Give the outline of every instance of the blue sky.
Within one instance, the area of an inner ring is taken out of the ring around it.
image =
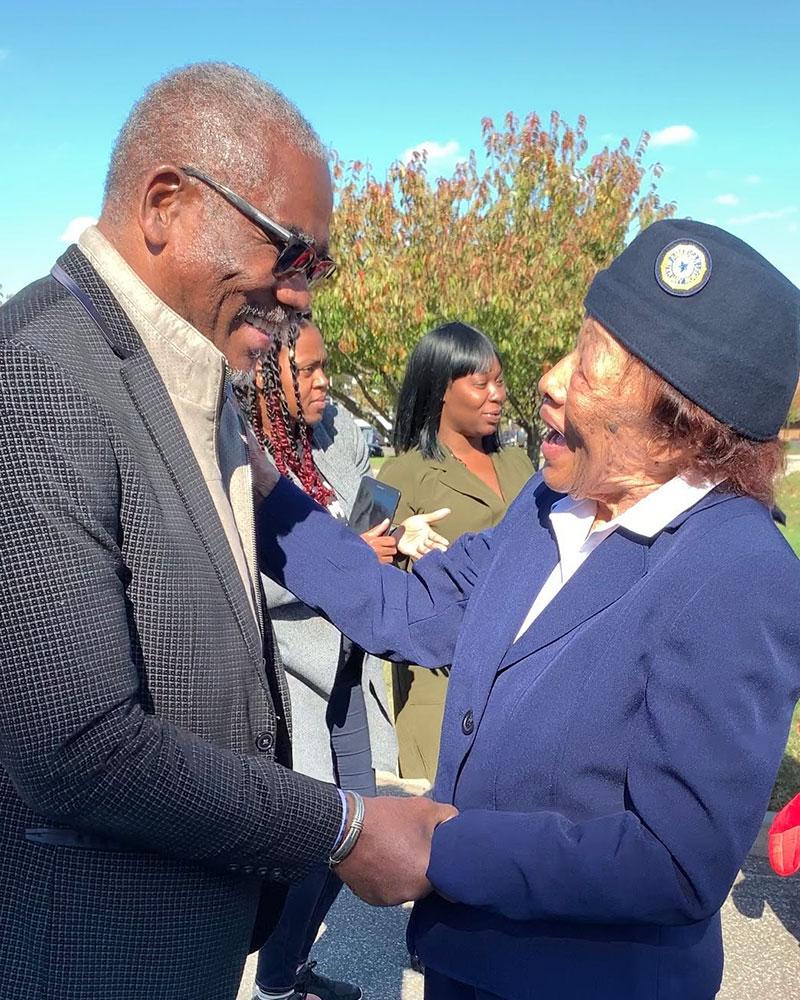
[[[411,0],[397,3],[313,0],[305,4],[233,2],[57,3],[45,0],[35,5],[6,5],[0,27],[0,284],[11,293],[47,270],[66,244],[61,240],[73,219],[98,214],[110,146],[132,103],[149,83],[174,66],[207,58],[236,62],[264,76],[295,100],[323,137],[346,159],[367,159],[379,173],[411,147],[431,143],[431,167],[447,168],[469,149],[480,145],[480,118],[535,111],[545,118],[554,109],[572,123],[581,112],[588,117],[591,149],[648,130],[662,141],[648,156],[664,164],[661,197],[678,202],[678,214],[713,222],[740,234],[800,285],[800,4],[796,0],[644,2],[563,0],[559,3]]]

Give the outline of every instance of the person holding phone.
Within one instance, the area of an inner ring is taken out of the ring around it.
[[[363,651],[345,638],[331,623],[265,576],[262,585],[292,697],[294,770],[335,783],[342,789],[375,796],[374,768],[394,769],[396,746],[382,674],[373,661],[365,667]],[[370,470],[366,442],[348,412],[328,402],[327,354],[320,330],[307,318],[302,318],[285,343],[281,342],[259,362],[252,380],[232,374],[233,389],[262,449],[280,473],[291,479],[335,518],[347,521],[357,497],[371,495],[358,487]],[[333,1000],[358,1000],[362,992],[357,985],[334,981],[316,972],[309,954],[320,927],[342,884],[338,876],[324,865],[290,890],[280,921],[260,952],[254,997]],[[435,548],[446,549],[446,542],[429,525],[447,514],[447,510],[405,520],[399,542],[400,550],[411,559]],[[388,534],[391,518],[383,518],[359,533],[382,563],[391,562],[398,550],[398,540]]]
[[[501,359],[494,344],[481,331],[458,321],[433,329],[420,340],[410,356],[399,396],[394,441],[397,457],[385,461],[378,478],[402,491],[397,518],[436,508],[449,508],[449,513],[436,526],[451,543],[465,533],[486,530],[501,520],[507,508],[535,471],[524,449],[500,446],[498,430],[506,395]],[[432,671],[402,662],[392,666],[394,708],[399,752],[399,772],[403,778],[423,778],[432,784],[436,773],[447,683],[447,668]]]

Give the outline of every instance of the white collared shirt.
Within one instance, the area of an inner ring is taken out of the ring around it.
[[[519,639],[596,548],[619,527],[646,538],[653,538],[665,528],[673,519],[693,506],[719,484],[715,482],[691,483],[681,476],[677,476],[647,495],[616,518],[592,530],[597,508],[594,500],[575,500],[567,495],[554,504],[549,515],[559,554],[559,561],[537,595],[514,640]]]

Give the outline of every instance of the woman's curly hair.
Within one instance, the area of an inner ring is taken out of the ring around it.
[[[693,474],[708,481],[724,479],[728,489],[738,494],[752,497],[771,507],[774,502],[775,482],[784,469],[785,460],[783,443],[778,439],[759,441],[749,439],[715,418],[701,407],[691,401],[641,361],[632,356],[628,370],[641,379],[649,412],[651,442],[680,455],[678,472]]]

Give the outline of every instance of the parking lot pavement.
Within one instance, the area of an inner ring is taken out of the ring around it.
[[[797,1000],[800,996],[800,876],[784,880],[773,873],[763,858],[751,854],[743,867],[723,910],[723,931],[726,953],[726,969],[719,1000]]]
[[[726,964],[722,987],[717,1000],[800,1000],[800,875],[786,880],[774,874],[765,859],[768,816],[751,854],[739,874],[722,911]],[[423,1000],[422,975],[411,969],[405,945],[405,931],[410,907],[372,908],[361,902],[345,887],[331,910],[312,954],[323,974],[361,985],[366,1000]],[[382,774],[378,794],[403,795],[424,792],[424,782],[403,782]],[[237,1000],[250,1000],[255,969],[255,956],[250,956]]]
[[[723,909],[723,929],[726,951],[726,972],[718,1000],[798,1000],[800,996],[800,878],[782,879],[772,873],[766,861],[752,855],[745,864]],[[402,908],[374,909],[366,906],[345,889],[330,913],[326,928],[313,951],[321,972],[361,984],[366,1000],[422,1000],[422,976],[410,969],[404,945],[404,932],[408,911]],[[239,998],[249,1000],[254,966],[251,958]]]

